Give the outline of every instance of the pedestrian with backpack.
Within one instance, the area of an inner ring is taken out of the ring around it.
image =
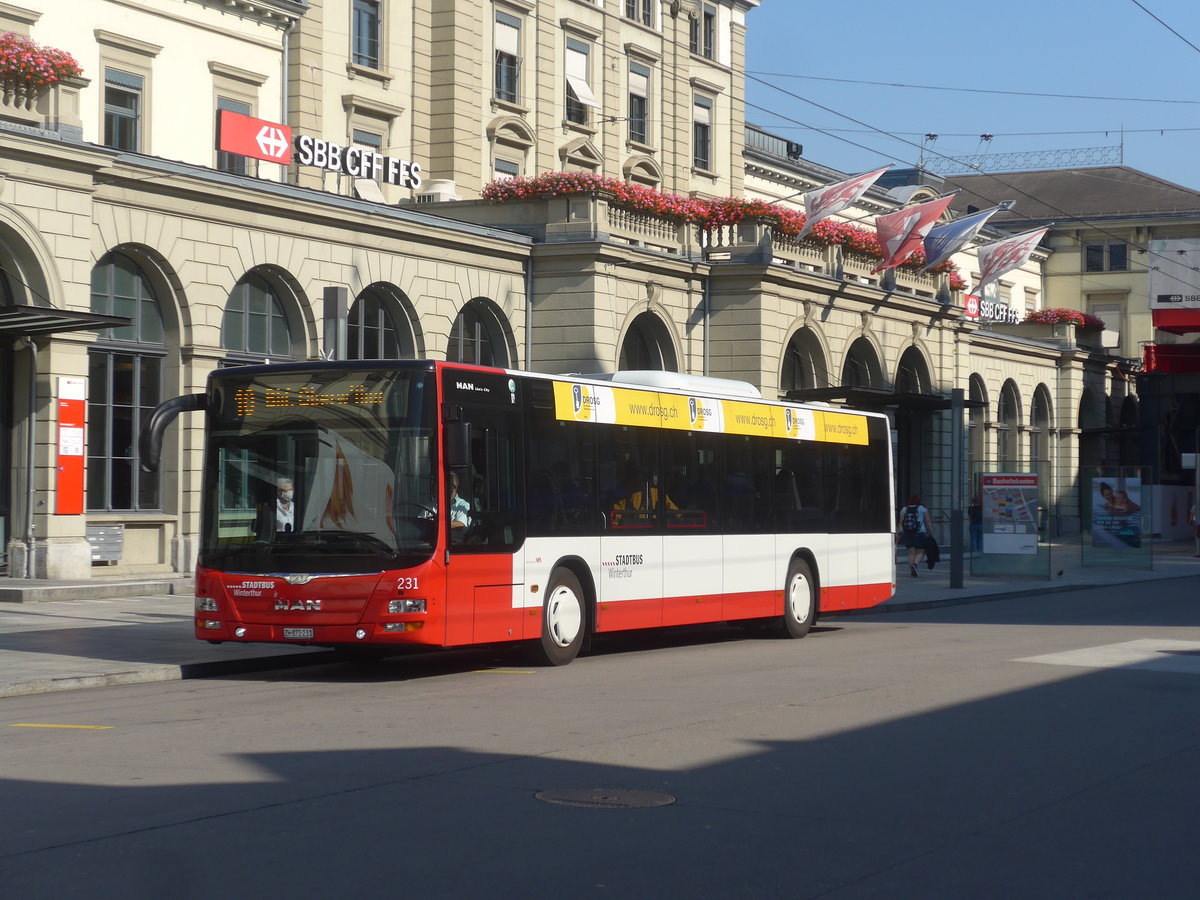
[[[912,494],[906,505],[901,508],[898,523],[897,542],[903,541],[906,548],[911,577],[918,577],[918,566],[925,556],[927,540],[932,533],[932,522],[927,508],[921,504],[921,500],[919,494]]]

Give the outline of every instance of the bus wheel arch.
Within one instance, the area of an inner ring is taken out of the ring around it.
[[[807,635],[818,618],[820,591],[819,577],[815,559],[808,550],[797,550],[790,559],[784,583],[782,614],[780,618],[780,632],[782,636],[797,639]]]
[[[587,572],[581,560],[565,559],[559,561],[552,569],[545,589],[541,619],[541,633],[533,648],[536,661],[542,664],[559,666],[568,664],[578,655],[590,636],[594,619],[591,579],[582,574]]]

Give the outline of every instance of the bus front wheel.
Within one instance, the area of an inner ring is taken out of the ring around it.
[[[546,590],[542,616],[542,633],[538,646],[538,661],[550,665],[559,666],[569,664],[578,654],[584,641],[586,620],[585,594],[576,575],[568,569],[558,568],[552,574]]]
[[[809,633],[817,611],[817,601],[816,584],[809,566],[803,559],[794,559],[789,566],[784,593],[784,606],[781,632],[783,636],[790,638],[801,638]]]

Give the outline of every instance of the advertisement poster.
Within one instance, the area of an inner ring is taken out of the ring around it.
[[[1018,555],[1036,555],[1038,543],[1037,509],[1038,505],[1038,475],[1029,473],[985,474],[980,476],[982,541],[982,549],[985,554]]]
[[[1141,546],[1142,523],[1141,512],[1142,496],[1140,478],[1132,477],[1109,477],[1092,478],[1092,523],[1093,545],[1099,547],[1137,548]]]

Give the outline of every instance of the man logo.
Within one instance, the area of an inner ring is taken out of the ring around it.
[[[793,410],[789,408],[785,408],[785,426],[786,432],[789,436],[793,434],[793,424],[794,426]]]
[[[698,412],[697,400],[693,397],[689,397],[689,407],[690,421],[693,426],[697,424]]]
[[[572,388],[574,414],[578,416],[583,407],[583,389],[581,385],[575,384]]]

